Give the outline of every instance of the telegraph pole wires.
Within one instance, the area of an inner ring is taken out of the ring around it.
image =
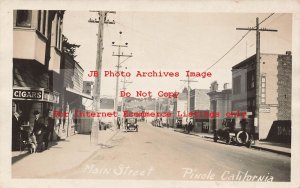
[[[256,21],[256,25],[255,27],[243,28],[236,28],[236,30],[248,30],[248,32],[255,30],[256,32],[256,106],[255,113],[256,121],[255,125],[259,128],[259,117],[260,99],[260,78],[261,80],[260,73],[260,31],[266,31],[273,32],[277,32],[277,30],[273,29],[261,28],[259,27],[261,23],[265,21],[267,18],[260,23],[259,24],[259,19],[257,16]],[[273,15],[272,13],[268,18]]]
[[[121,122],[122,126],[124,122],[124,112],[123,114],[125,102],[124,99],[124,97],[122,97],[121,112],[122,113],[121,118]],[[123,80],[124,81],[120,81],[123,82],[123,88],[122,88],[124,92],[126,89],[126,83],[128,85],[134,82],[130,81],[127,81],[125,78],[125,76]]]
[[[97,45],[96,69],[97,75],[95,75],[95,81],[93,91],[93,110],[97,112],[100,108],[100,98],[101,80],[102,62],[103,46],[103,42],[104,24],[114,24],[115,22],[114,20],[110,21],[106,19],[108,13],[116,13],[113,11],[90,11],[93,12],[97,12],[98,14],[98,19],[91,19],[91,18],[87,21],[90,23],[98,23]],[[99,119],[93,118],[93,121],[91,129],[91,140],[93,140],[93,144],[97,144],[98,143]]]
[[[116,56],[118,57],[118,61],[116,67],[117,67],[117,71],[118,73],[121,67],[121,63],[122,64],[128,59],[131,57],[132,57],[132,53],[129,55],[123,54],[123,52],[121,52],[121,48],[128,47],[128,43],[126,41],[125,45],[120,44],[121,43],[122,31],[119,32],[120,36],[120,43],[118,44],[115,44],[115,42],[112,42],[112,46],[117,47],[118,49],[118,53],[116,54],[113,52],[112,56]],[[119,86],[119,77],[117,77],[116,80],[116,84],[115,101],[114,108],[117,113],[118,111],[118,102]],[[121,57],[127,57],[126,59],[121,62]],[[116,120],[116,116],[115,119],[115,124],[117,123]]]
[[[188,89],[187,104],[187,116],[188,114],[187,120],[187,124],[189,121],[189,112],[190,108],[189,110],[190,106],[190,83],[193,82],[199,82],[197,81],[191,80],[189,76],[188,76],[187,80],[181,80],[179,81],[187,82],[188,86],[188,88],[186,89]]]

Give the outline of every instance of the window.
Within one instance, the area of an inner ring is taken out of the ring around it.
[[[58,47],[58,39],[59,35],[58,37],[58,31],[59,17],[60,16],[56,15],[55,29],[55,43],[56,45],[54,46]]]
[[[41,12],[39,9],[38,14],[38,24],[37,28],[40,32],[41,28]]]
[[[241,92],[241,76],[239,76],[233,79],[233,94],[240,94]]]
[[[44,10],[44,11],[39,10],[38,13],[38,19],[37,30],[45,36],[46,36],[46,25],[47,11]]]
[[[16,26],[23,27],[29,27],[29,28],[31,27],[32,11],[30,10],[17,10],[16,21]]]
[[[255,74],[255,70],[253,70],[248,72],[247,73],[247,89],[250,90],[255,88],[255,79],[256,81],[255,77],[256,75]]]
[[[61,29],[62,25],[62,22],[59,18],[59,21],[58,25],[59,29],[57,30],[59,30],[58,37],[58,49],[61,49],[61,45],[62,31],[62,27]]]
[[[46,23],[47,25],[46,20],[47,16],[47,12],[45,9],[43,12],[43,23],[42,32],[45,36],[46,34]]]
[[[261,102],[262,104],[266,104],[266,76],[262,76],[261,79]]]
[[[62,21],[59,15],[57,13],[56,18],[56,24],[55,28],[56,36],[56,40],[55,44],[56,42],[56,47],[60,50],[61,50],[61,46],[62,30]]]

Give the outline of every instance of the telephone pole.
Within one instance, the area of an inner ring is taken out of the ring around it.
[[[121,123],[123,126],[124,120],[124,112],[123,114],[124,108],[124,97],[122,98],[121,113],[122,113],[121,118]],[[123,91],[127,90],[126,89],[126,84],[134,83],[131,81],[126,81],[125,76],[123,81],[120,82],[123,82]]]
[[[114,24],[115,22],[114,20],[110,21],[106,19],[108,13],[117,13],[113,11],[90,11],[93,12],[97,12],[99,17],[97,18],[99,19],[91,19],[91,18],[87,21],[90,23],[98,23],[97,45],[96,69],[99,75],[95,75],[95,81],[93,89],[93,110],[97,112],[100,108],[100,98],[101,80],[102,62],[103,46],[103,42],[104,24]],[[93,121],[91,129],[91,142],[94,144],[98,144],[98,139],[99,123],[100,119],[93,118]]]
[[[277,30],[264,28],[260,28],[259,18],[257,16],[256,21],[256,25],[255,27],[243,28],[236,28],[236,30],[249,30],[247,31],[255,30],[256,32],[256,104],[255,115],[256,121],[254,122],[257,122],[256,125],[259,129],[259,117],[260,99],[260,92],[261,94],[260,87],[260,31],[266,31],[273,32],[277,32]]]
[[[126,41],[125,45],[121,45],[120,42],[121,44],[121,39],[122,31],[119,32],[120,35],[119,44],[115,44],[115,42],[112,42],[112,46],[116,47],[118,48],[118,52],[117,54],[113,54],[115,53],[113,52],[112,56],[116,56],[118,57],[118,61],[116,67],[117,67],[117,71],[118,73],[121,67],[121,64],[125,62],[125,61],[131,57],[132,57],[132,52],[130,55],[126,55],[121,52],[121,48],[126,47],[128,47],[128,43]],[[118,102],[119,86],[119,77],[117,77],[116,80],[116,86],[115,101],[114,108],[117,113],[118,113]],[[127,57],[126,59],[121,62],[121,57]],[[115,124],[117,123],[115,117]]]
[[[192,80],[188,77],[190,76],[188,76],[187,80],[181,80],[179,81],[183,81],[188,83],[188,89],[187,104],[187,115],[188,115],[187,119],[187,123],[188,123],[190,118],[189,117],[189,112],[190,108],[189,110],[190,106],[190,83],[193,82],[199,82],[197,81]]]

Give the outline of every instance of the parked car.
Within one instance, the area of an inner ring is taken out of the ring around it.
[[[126,132],[129,131],[134,131],[138,132],[138,129],[137,118],[126,118],[125,123],[125,128]]]
[[[253,141],[253,135],[251,132],[251,127],[246,125],[250,124],[249,123],[248,119],[244,118],[225,118],[222,123],[222,127],[218,130],[214,130],[214,142],[217,142],[218,140],[222,140],[226,142],[226,144],[229,144],[244,145],[250,148]]]

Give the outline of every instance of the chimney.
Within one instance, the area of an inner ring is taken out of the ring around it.
[[[211,83],[211,91],[217,91],[218,89],[218,85],[217,81],[215,81]]]
[[[286,51],[286,55],[291,55],[291,51]]]
[[[228,87],[229,83],[224,83],[223,88],[224,90],[228,89]]]

